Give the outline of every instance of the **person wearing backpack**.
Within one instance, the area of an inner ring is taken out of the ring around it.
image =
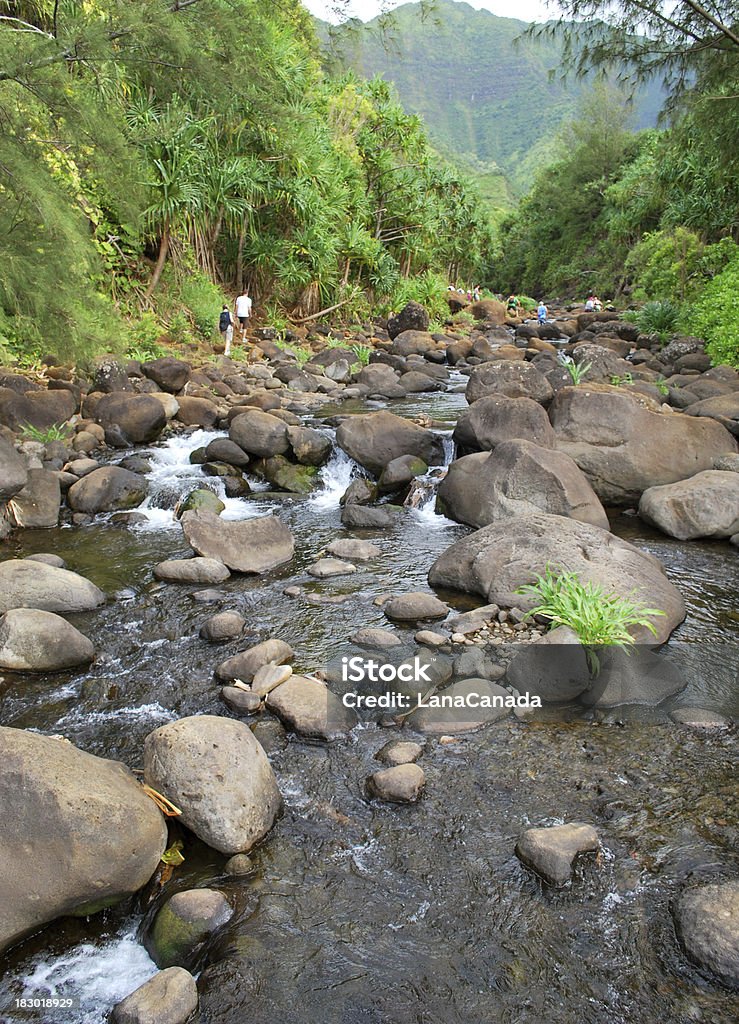
[[[233,337],[233,321],[228,306],[224,303],[219,319],[219,331],[225,343],[225,355],[229,356],[231,352],[231,345]]]

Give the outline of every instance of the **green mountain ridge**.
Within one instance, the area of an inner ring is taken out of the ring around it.
[[[519,39],[529,24],[515,19],[499,17],[456,0],[437,0],[434,15],[422,19],[418,3],[409,3],[393,10],[390,34],[382,32],[379,17],[363,25],[354,24],[340,41],[343,62],[368,78],[379,75],[393,83],[406,110],[423,116],[432,139],[443,154],[467,166],[481,164],[487,192],[505,194],[491,183],[491,165],[499,165],[515,193],[523,191],[531,184],[536,170],[552,158],[558,129],[576,114],[582,94],[590,88],[588,81],[551,79],[550,71],[559,69],[561,48],[557,39]],[[653,127],[663,100],[657,85],[645,89],[633,102],[633,128]],[[326,40],[329,27],[319,25],[320,35]]]

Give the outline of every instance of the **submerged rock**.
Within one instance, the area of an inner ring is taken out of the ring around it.
[[[291,560],[294,553],[294,541],[291,531],[275,516],[264,516],[238,521],[225,521],[211,511],[184,512],[181,522],[185,537],[192,548],[200,555],[218,560],[233,571],[259,575]]]
[[[239,613],[235,611],[225,611],[209,617],[201,627],[199,634],[202,639],[216,643],[238,638],[242,633],[246,624],[245,618]]]
[[[423,746],[419,743],[412,741],[392,740],[387,743],[375,754],[375,758],[391,766],[413,763],[419,759],[423,753]]]
[[[733,880],[689,889],[683,892],[677,900],[673,913],[680,943],[691,960],[712,973],[728,987],[739,988],[739,881]]]
[[[111,1014],[111,1024],[185,1024],[198,1007],[198,994],[195,979],[190,972],[181,967],[171,967],[159,972],[115,1006]]]
[[[328,578],[355,573],[357,571],[356,566],[348,562],[335,558],[326,557],[320,559],[307,569],[308,574],[319,579]]]
[[[326,549],[327,553],[341,559],[345,559],[349,561],[368,561],[380,556],[383,552],[380,547],[367,541],[351,539],[338,539],[331,542]]]
[[[537,872],[545,881],[555,886],[563,886],[571,879],[574,863],[579,853],[596,852],[599,848],[598,834],[591,825],[580,823],[569,823],[550,827],[528,829],[523,833],[515,848],[516,855],[524,864]]]
[[[156,565],[153,571],[155,578],[167,582],[209,584],[221,583],[230,578],[230,572],[223,563],[215,559],[196,556],[192,558],[166,560]]]

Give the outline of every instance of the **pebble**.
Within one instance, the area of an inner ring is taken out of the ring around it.
[[[417,643],[433,647],[439,647],[445,645],[449,640],[449,636],[429,630],[421,630],[415,634],[414,638]]]

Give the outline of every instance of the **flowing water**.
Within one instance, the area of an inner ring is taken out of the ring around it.
[[[214,883],[228,895],[237,913],[191,967],[199,976],[201,1022],[273,1024],[314,1021],[342,1024],[454,1024],[695,1021],[729,1024],[735,1009],[731,995],[700,976],[679,953],[669,913],[669,902],[682,884],[736,873],[736,829],[732,734],[702,734],[676,728],[661,710],[636,722],[595,715],[577,721],[525,724],[512,719],[455,742],[430,741],[422,759],[428,790],[418,805],[399,808],[366,800],[363,780],[379,766],[373,755],[397,732],[365,721],[344,744],[327,747],[295,740],[276,743],[270,754],[285,801],[284,814],[254,856],[256,873],[240,880],[222,874],[224,858],[191,839],[170,889]],[[248,499],[226,499],[225,517],[234,519],[276,512],[297,538],[295,561],[261,579],[235,577],[223,585],[225,601],[206,605],[192,597],[201,587],[157,584],[151,569],[160,560],[189,553],[172,510],[179,499],[205,479],[188,455],[215,435],[197,431],[151,448],[150,494],[141,508],[148,521],[130,529],[100,519],[86,528],[20,532],[8,543],[8,557],[52,549],[111,596],[98,612],[71,617],[101,652],[89,670],[75,675],[0,678],[0,723],[64,735],[86,750],[139,767],[144,736],[177,716],[224,712],[212,669],[247,642],[210,646],[198,639],[199,625],[219,607],[242,610],[253,640],[279,636],[296,648],[296,669],[313,670],[360,626],[387,624],[374,598],[389,592],[425,589],[429,565],[466,528],[434,514],[435,489],[443,467],[432,468],[393,530],[370,536],[383,549],[383,558],[339,579],[315,581],[305,571],[329,541],[341,535],[339,498],[360,468],[338,450],[322,470],[320,490],[306,498],[257,491]],[[74,996],[80,1006],[55,1019],[84,1024],[103,1022],[112,1005],[155,971],[136,936],[153,911],[142,896],[87,920],[58,921],[4,957],[0,1019],[52,1020],[42,1014],[13,1015],[10,1001],[25,992]],[[661,558],[689,604],[689,617],[677,633],[677,651],[696,652],[707,670],[671,703],[695,704],[737,714],[734,652],[739,638],[736,554],[727,544],[679,544],[649,530],[634,517],[616,516],[614,531]],[[584,864],[572,889],[550,892],[519,864],[512,851],[523,828],[566,820],[591,820],[599,829],[604,849],[600,864]],[[452,455],[450,431],[465,398],[457,390],[392,403],[393,412],[428,416],[445,436],[447,462]],[[314,425],[327,430],[323,417],[365,410],[381,403],[350,403],[325,409]],[[283,594],[286,585],[303,589],[296,599]],[[447,595],[460,610],[469,600]]]

